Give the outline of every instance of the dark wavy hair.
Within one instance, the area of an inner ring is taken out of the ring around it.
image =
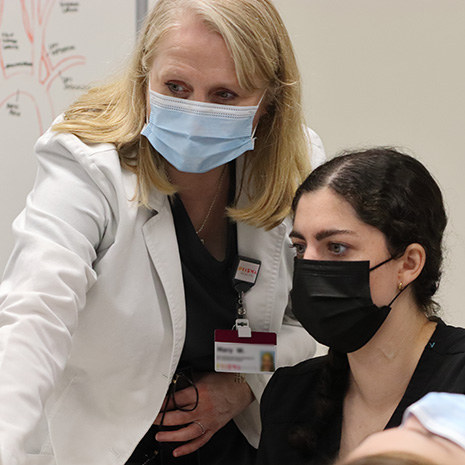
[[[389,251],[393,257],[400,257],[409,244],[416,243],[422,245],[426,253],[426,261],[423,269],[417,278],[411,285],[415,299],[420,308],[429,316],[435,313],[437,305],[432,298],[439,285],[443,257],[442,248],[442,240],[447,221],[442,195],[439,186],[425,167],[415,158],[391,148],[378,147],[356,152],[348,152],[336,157],[314,170],[297,190],[293,203],[294,213],[299,200],[303,194],[328,187],[349,203],[362,221],[376,228],[384,234]]]
[[[400,257],[410,243],[419,243],[424,247],[426,254],[425,265],[417,279],[410,284],[415,299],[420,309],[429,317],[435,314],[438,307],[433,298],[440,282],[442,259],[442,240],[447,221],[441,191],[428,170],[416,159],[391,148],[378,147],[356,152],[345,152],[315,169],[297,190],[293,203],[294,214],[300,198],[306,193],[328,187],[347,201],[362,221],[376,228],[384,234],[389,252],[394,257]],[[310,463],[330,463],[332,457],[322,457],[318,446],[333,429],[335,421],[341,417],[343,402],[349,383],[349,368],[347,355],[330,349],[323,371],[318,381],[317,392],[314,408],[314,415],[305,426],[301,425],[290,431],[289,440]]]

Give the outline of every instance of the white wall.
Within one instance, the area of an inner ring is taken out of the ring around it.
[[[329,156],[345,148],[378,145],[393,145],[401,147],[416,155],[430,170],[442,187],[449,215],[446,244],[447,254],[444,266],[445,271],[438,299],[443,308],[443,317],[449,322],[465,327],[465,313],[462,288],[465,284],[464,274],[465,264],[465,155],[462,141],[465,125],[465,2],[461,0],[275,0],[292,37],[303,75],[306,114],[310,125],[321,135]]]

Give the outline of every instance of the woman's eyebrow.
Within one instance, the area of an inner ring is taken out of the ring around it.
[[[319,241],[331,236],[336,235],[343,234],[356,235],[358,234],[354,231],[341,229],[327,229],[329,230],[325,230],[318,232],[315,236],[315,238]],[[298,239],[305,240],[305,239],[304,235],[297,231],[293,229],[288,236],[293,237]]]
[[[328,229],[330,230],[325,230],[318,232],[315,236],[315,238],[319,241],[323,240],[324,239],[335,235],[344,234],[356,235],[357,234],[353,231],[349,230],[337,229]]]
[[[300,239],[305,240],[304,236],[300,233],[297,231],[293,229],[288,236],[293,237]]]

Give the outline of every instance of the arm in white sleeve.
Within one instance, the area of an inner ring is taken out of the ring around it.
[[[78,321],[78,314],[85,304],[87,291],[97,281],[92,265],[110,213],[106,199],[77,160],[60,141],[61,136],[53,137],[49,131],[36,145],[39,166],[34,188],[27,200],[27,206],[14,223],[15,246],[7,266],[0,289],[0,463],[13,463],[35,444],[30,443],[31,434],[41,418],[45,404],[64,368],[70,351],[72,335]]]

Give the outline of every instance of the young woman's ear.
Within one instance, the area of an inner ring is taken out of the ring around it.
[[[414,281],[420,274],[424,266],[426,258],[426,252],[422,245],[414,242],[407,247],[403,255],[399,260],[401,264],[398,274],[399,283],[404,287]]]

